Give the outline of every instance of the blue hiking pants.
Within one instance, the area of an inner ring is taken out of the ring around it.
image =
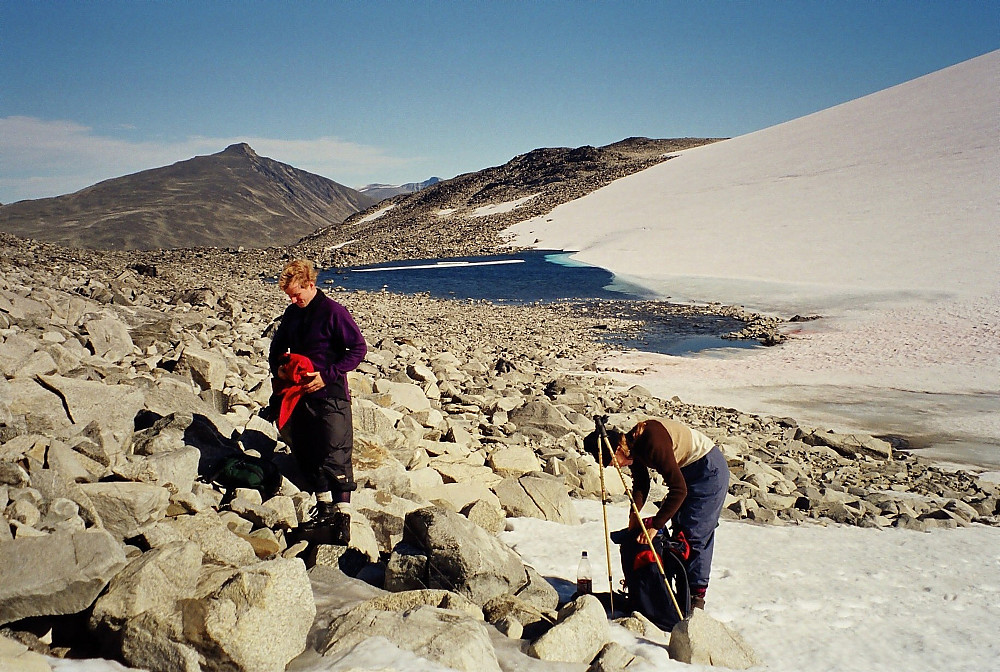
[[[689,585],[693,588],[708,587],[714,546],[715,532],[727,492],[730,474],[727,463],[720,449],[716,446],[706,456],[680,469],[687,485],[687,495],[672,520],[672,531],[683,530],[691,548],[690,555],[686,563]]]

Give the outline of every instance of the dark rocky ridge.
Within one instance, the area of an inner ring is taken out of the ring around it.
[[[84,248],[129,250],[228,246],[260,247],[286,245],[321,227],[333,225],[373,204],[376,200],[328,179],[258,155],[243,142],[211,156],[203,156],[99,183],[72,194],[44,199],[24,201],[0,207],[0,229],[19,236]]]
[[[374,209],[352,216],[340,224],[327,227],[307,236],[295,247],[295,251],[330,266],[351,266],[403,259],[484,255],[497,253],[506,246],[499,233],[517,222],[548,213],[558,205],[579,198],[620,178],[645,169],[670,158],[671,153],[716,141],[696,138],[666,139],[630,138],[601,147],[541,148],[515,157],[505,164],[466,174],[433,185],[414,194],[399,196],[383,201]],[[515,208],[486,214],[476,209],[510,203],[527,198]]]

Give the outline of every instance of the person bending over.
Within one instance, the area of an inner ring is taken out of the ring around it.
[[[641,526],[645,526],[652,537],[670,521],[673,534],[683,533],[690,546],[690,553],[685,563],[693,608],[704,608],[711,567],[716,529],[728,489],[729,469],[722,452],[708,436],[678,421],[667,419],[651,419],[639,423],[626,433],[609,429],[607,433],[617,464],[622,467],[629,467],[633,481],[633,498],[637,509],[641,512],[650,492],[650,470],[659,472],[668,487],[668,493],[655,515],[639,520],[634,512],[630,513],[629,530],[636,532],[636,542],[646,544]],[[589,453],[595,454],[598,439],[596,430],[584,440]],[[604,459],[598,461],[605,466],[611,462],[606,451],[601,451]]]

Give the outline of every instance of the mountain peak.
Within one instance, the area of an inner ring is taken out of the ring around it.
[[[256,154],[247,143],[235,143],[220,152],[105,181],[75,193],[49,199],[23,202],[0,207],[0,231],[73,246],[112,249],[145,249],[229,246],[287,245],[321,228],[332,226],[376,202],[371,198],[323,177]]]
[[[251,148],[249,144],[240,142],[233,144],[227,147],[221,154],[226,155],[241,155],[253,158],[259,158],[255,151]]]

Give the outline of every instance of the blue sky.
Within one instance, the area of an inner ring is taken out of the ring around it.
[[[842,103],[1000,48],[1000,0],[669,2],[620,1],[388,2],[109,2],[0,0],[0,203],[69,193],[98,181],[219,151],[232,142],[247,141],[257,152],[354,187],[373,182],[398,183],[479,170],[538,147],[602,145],[628,137],[736,136]]]

